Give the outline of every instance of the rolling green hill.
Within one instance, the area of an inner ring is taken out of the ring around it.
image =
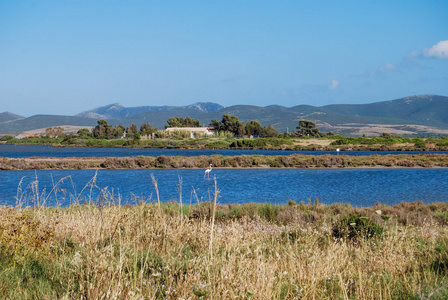
[[[131,124],[139,125],[149,122],[159,129],[163,129],[169,117],[190,117],[201,120],[203,126],[207,126],[213,118],[220,120],[225,113],[238,116],[241,121],[259,120],[264,127],[271,123],[280,132],[293,132],[301,119],[314,121],[323,132],[333,132],[349,136],[370,135],[376,135],[386,132],[402,135],[448,135],[448,97],[432,95],[421,95],[408,97],[395,100],[364,104],[344,104],[316,107],[309,105],[300,105],[288,108],[283,106],[273,105],[262,107],[250,105],[238,105],[207,112],[192,106],[178,107],[170,107],[170,109],[153,110],[138,114],[131,114],[141,110],[128,108],[126,117],[106,119],[112,126],[121,124],[127,127]],[[67,116],[38,115],[27,118],[2,122],[0,113],[0,133],[9,132],[22,132],[22,131],[61,125],[96,126],[97,119]]]

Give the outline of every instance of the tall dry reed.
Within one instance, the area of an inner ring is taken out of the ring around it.
[[[216,218],[217,212],[223,208],[218,206],[219,188],[215,178],[214,191],[207,206],[210,213],[185,217],[179,204],[143,203],[123,206],[105,197],[95,203],[75,204],[65,208],[20,208],[0,207],[0,294],[3,298],[20,299],[42,298],[81,299],[244,299],[426,299],[443,299],[448,293],[448,228],[446,224],[429,220],[416,225],[399,223],[394,217],[388,219],[381,215],[365,217],[386,229],[380,236],[365,234],[352,239],[334,237],[343,219],[331,213],[337,206],[292,204],[286,208],[297,215],[282,223],[277,217],[268,222],[262,215],[270,206],[255,206],[258,212],[251,216],[242,214],[237,218]],[[339,210],[354,214],[360,211],[340,205]],[[312,212],[326,217],[311,219],[307,216]],[[193,211],[202,207],[202,203],[187,209]]]

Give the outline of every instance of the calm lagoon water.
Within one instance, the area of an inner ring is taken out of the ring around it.
[[[144,149],[128,148],[85,148],[63,147],[53,147],[46,145],[0,145],[0,157],[18,158],[29,157],[111,157],[158,156],[162,155],[169,156],[184,156],[219,155],[232,156],[258,154],[256,155],[279,155],[302,154],[312,155],[337,154],[336,151],[301,151],[279,150],[241,150],[219,149],[152,149],[148,148]],[[344,155],[365,155],[378,154],[382,155],[391,154],[407,154],[430,153],[448,153],[446,152],[412,151],[401,152],[403,151],[340,151]]]
[[[53,206],[59,205],[66,206],[76,201],[83,202],[90,199],[96,201],[104,193],[110,198],[120,199],[121,203],[135,203],[141,201],[156,201],[156,193],[151,180],[152,174],[158,182],[161,201],[179,201],[181,190],[183,203],[209,201],[213,192],[214,178],[216,177],[220,193],[219,204],[251,202],[285,204],[290,198],[297,202],[319,199],[321,203],[349,203],[358,207],[371,206],[378,202],[389,204],[419,200],[428,203],[448,200],[448,169],[320,169],[316,170],[300,169],[213,169],[210,179],[204,179],[204,170],[181,169],[177,170],[46,170],[32,171],[0,171],[0,204],[15,206],[18,200],[26,205],[43,204]],[[142,149],[116,148],[54,148],[42,145],[0,145],[0,157],[85,157],[94,156],[98,157],[149,156],[171,155],[180,156],[193,156],[218,154],[227,156],[256,154],[269,155],[286,155],[296,153],[313,155],[336,154],[331,151],[231,150]],[[427,152],[400,152],[349,151],[340,153],[347,155],[398,154],[429,153]]]
[[[76,201],[84,202],[90,198],[96,201],[101,193],[112,195],[123,203],[149,202],[157,200],[155,190],[151,180],[151,173],[158,182],[161,202],[179,201],[181,189],[183,203],[208,201],[212,196],[215,176],[220,190],[219,204],[247,202],[285,204],[290,198],[297,202],[319,199],[321,203],[349,203],[356,207],[371,206],[378,202],[390,204],[420,200],[427,203],[448,201],[448,169],[319,169],[315,170],[303,169],[213,169],[210,179],[204,178],[204,170],[181,169],[181,170],[53,170],[27,171],[0,171],[0,204],[15,206],[18,199],[31,207],[37,203],[53,206],[59,205],[66,206]],[[91,182],[96,177],[95,184]]]

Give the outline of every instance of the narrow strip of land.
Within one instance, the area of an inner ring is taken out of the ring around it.
[[[293,154],[284,156],[245,155],[239,156],[224,156],[220,155],[188,157],[182,156],[168,156],[148,157],[144,156],[134,157],[85,157],[81,158],[73,157],[66,158],[44,157],[16,158],[0,158],[0,170],[35,170],[58,169],[183,169],[206,168],[211,164],[216,168],[371,168],[375,167],[394,168],[448,168],[448,154],[413,154],[391,155],[352,156],[342,155],[311,155]]]

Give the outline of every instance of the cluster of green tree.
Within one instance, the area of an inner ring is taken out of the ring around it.
[[[82,129],[78,131],[78,135],[82,137],[87,137],[91,136],[98,139],[111,139],[122,138],[125,134],[132,138],[140,139],[141,135],[150,135],[153,133],[157,132],[157,128],[153,128],[148,122],[140,126],[140,131],[135,124],[131,124],[130,127],[126,128],[122,125],[113,126],[109,125],[106,120],[99,120],[97,126],[92,130],[92,134],[88,129]]]
[[[167,123],[169,124],[165,125],[165,128],[180,127],[202,127],[201,121],[200,120],[196,120],[190,117],[185,118],[179,117],[172,117],[167,120]]]
[[[301,120],[296,128],[297,130],[297,134],[300,136],[314,137],[317,138],[334,135],[331,131],[327,134],[322,132],[317,128],[315,123],[311,121],[305,120]]]
[[[227,114],[222,116],[222,121],[218,121],[216,118],[212,120],[209,126],[213,128],[217,132],[230,132],[237,136],[242,136],[247,135],[263,137],[274,137],[278,136],[278,132],[275,129],[271,123],[268,127],[263,127],[259,121],[254,120],[244,123],[240,121],[238,117]]]
[[[209,126],[213,128],[218,135],[221,133],[229,133],[241,137],[245,135],[257,137],[279,137],[278,131],[274,128],[272,124],[263,127],[259,121],[253,120],[246,122],[241,122],[238,117],[228,114],[224,114],[221,121],[214,119],[210,122]],[[122,125],[112,126],[105,120],[99,120],[97,125],[93,130],[91,135],[87,129],[80,130],[78,134],[83,137],[91,136],[100,139],[114,139],[123,137],[125,132],[131,138],[135,138],[139,139],[141,135],[149,135],[158,131],[148,123],[142,125],[139,131],[135,124],[131,124],[127,129]],[[297,128],[299,136],[320,137],[333,134],[332,133],[326,134],[317,129],[315,123],[307,120],[301,120]],[[179,117],[170,117],[167,121],[165,128],[182,127],[201,127],[201,121],[189,117],[185,118]]]
[[[152,125],[147,122],[146,123],[141,125],[139,130],[138,130],[136,125],[135,124],[131,124],[126,130],[126,135],[127,133],[128,138],[140,139],[142,135],[143,136],[149,136],[158,131],[157,128],[153,128]]]
[[[213,128],[216,132],[220,132],[225,131],[233,133],[234,135],[241,136],[244,134],[244,126],[242,122],[241,121],[240,122],[238,117],[227,114],[223,114],[222,121],[218,121],[217,119],[213,119],[210,123],[209,126]]]
[[[122,125],[113,126],[109,125],[107,121],[105,120],[98,120],[98,125],[92,130],[92,134],[94,138],[101,139],[106,139],[121,138],[126,130],[124,126]]]

